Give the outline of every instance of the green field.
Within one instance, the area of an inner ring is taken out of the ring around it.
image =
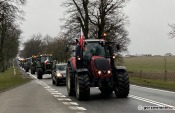
[[[161,73],[165,72],[165,69],[167,69],[167,72],[175,72],[175,56],[169,56],[165,57],[166,61],[166,67],[165,65],[165,61],[163,56],[155,56],[153,57],[134,57],[124,58],[124,65],[127,67],[128,71],[135,72],[141,72],[139,71],[146,72],[156,72]]]
[[[14,69],[13,68],[9,68],[8,70],[4,72],[0,72],[0,92],[8,89],[11,88],[18,86],[18,85],[23,84],[31,80],[30,78],[25,78],[21,76],[23,76],[20,72],[18,68],[16,68],[16,75],[14,75]]]
[[[175,56],[162,57],[160,56],[155,56],[153,57],[134,57],[124,58],[124,64],[127,68],[129,73],[130,79],[130,83],[142,86],[158,88],[163,89],[175,91]],[[165,70],[167,70],[167,74],[165,74]],[[167,75],[166,80],[165,77],[164,79],[165,75]],[[166,58],[166,62],[165,60]]]

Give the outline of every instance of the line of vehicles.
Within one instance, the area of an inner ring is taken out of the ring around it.
[[[35,56],[33,55],[32,57],[24,59],[20,59],[19,61],[19,65],[27,72],[29,72],[30,69],[31,74],[35,74],[36,72],[38,80],[39,79],[42,79],[44,74],[51,74],[52,79],[52,83],[56,85],[59,85],[61,83],[66,83],[66,63],[63,63],[57,64],[56,61],[53,60],[52,55],[53,54],[42,54]]]
[[[29,59],[26,59],[26,63],[24,64],[24,68],[27,72],[30,67],[31,71],[31,75],[37,72],[37,77],[38,79],[42,79],[43,74],[51,74],[52,76],[52,83],[56,85],[58,85],[60,81],[66,82],[67,92],[69,96],[75,96],[79,100],[88,100],[90,95],[90,87],[98,87],[101,92],[102,93],[108,95],[113,93],[114,92],[116,96],[117,97],[121,98],[125,98],[128,96],[130,88],[129,79],[127,71],[125,67],[115,65],[115,56],[114,49],[118,50],[120,49],[119,45],[114,46],[113,42],[105,42],[105,40],[101,39],[90,39],[84,40],[84,38],[81,38],[76,40],[76,44],[74,44],[75,49],[72,51],[73,53],[71,58],[64,64],[57,64],[52,60],[52,56],[50,55],[43,55],[33,56]],[[31,64],[29,66],[27,60],[30,60]],[[71,50],[72,46],[71,48],[67,48],[67,50]],[[62,79],[57,80],[59,79],[57,78],[62,77]]]

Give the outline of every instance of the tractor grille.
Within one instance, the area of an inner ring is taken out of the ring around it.
[[[94,64],[95,62],[95,67],[98,69],[103,71],[104,72],[108,70],[109,68],[110,70],[110,65],[108,60],[104,58],[97,58],[99,59],[95,59]]]
[[[51,64],[47,64],[46,67],[46,69],[51,69],[51,67],[52,69]]]

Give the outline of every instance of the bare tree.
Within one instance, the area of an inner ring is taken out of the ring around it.
[[[89,26],[89,9],[88,11],[89,6],[88,6],[89,4],[89,0],[68,0],[68,1],[63,4],[65,4],[64,6],[68,8],[68,9],[66,13],[70,14],[70,16],[67,20],[64,26],[62,27],[69,30],[67,32],[66,34],[68,34],[67,37],[71,36],[75,36],[75,35],[79,34],[78,31],[79,33],[81,28],[83,32],[86,39],[88,38]]]
[[[125,51],[127,50],[127,47],[130,41],[127,37],[128,33],[124,26],[128,23],[127,17],[124,14],[122,10],[126,3],[126,0],[91,0],[93,1],[85,0],[72,0],[65,3],[67,4],[65,5],[68,9],[67,13],[69,14],[69,18],[67,19],[63,28],[67,30],[65,33],[65,37],[71,38],[75,38],[80,31],[80,28],[88,28],[85,30],[83,30],[86,40],[88,38],[104,38],[108,41],[113,41],[122,46],[122,50]],[[108,36],[104,37],[104,32]]]
[[[170,28],[171,27],[171,31],[168,33],[171,38],[175,38],[175,24],[171,24],[171,25],[169,23]]]
[[[43,44],[42,39],[42,35],[40,34],[36,34],[38,35],[32,35],[30,39],[23,43],[24,48],[21,53],[22,54],[21,57],[27,58],[32,56],[33,55],[37,55],[41,53],[42,53],[43,47],[44,47]]]

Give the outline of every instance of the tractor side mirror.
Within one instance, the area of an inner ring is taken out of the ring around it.
[[[69,50],[69,47],[67,45],[65,51],[66,52],[70,51]]]
[[[116,47],[117,51],[120,51],[121,47],[120,44],[117,44]]]

